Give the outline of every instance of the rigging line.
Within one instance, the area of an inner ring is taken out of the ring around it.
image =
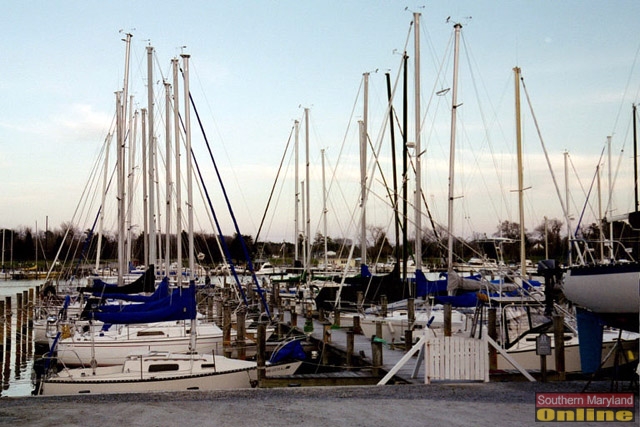
[[[191,155],[195,164],[197,172],[204,189],[207,199],[210,208],[213,214],[218,231],[220,235],[225,254],[236,282],[237,286],[241,293],[244,302],[247,307],[249,305],[244,290],[243,290],[233,264],[230,253],[227,246],[218,220],[206,187],[204,184],[204,179],[200,170],[200,168],[194,153],[193,148],[191,151]],[[240,235],[238,235],[238,239],[242,239]]]
[[[496,161],[496,155],[488,129],[489,127],[484,110],[480,102],[479,103],[480,98],[477,81],[471,65],[470,49],[467,46],[467,42],[463,32],[461,33],[465,54],[467,58],[467,64],[469,68],[469,73],[471,77],[472,84],[478,103],[478,107],[483,125],[484,133],[487,143],[496,175],[497,180],[499,184],[501,205],[503,205],[508,214],[510,210],[507,201],[505,187],[502,178],[502,174],[499,173],[500,169]],[[499,210],[492,197],[488,197],[495,212],[499,218]]]
[[[598,214],[595,213],[593,208],[589,202],[591,192],[596,181],[599,172],[598,170],[599,166],[597,166],[593,177],[588,192],[585,192],[584,187],[576,169],[575,165],[572,161],[571,157],[568,153],[568,158],[574,174],[585,198],[585,202],[582,211],[584,215],[588,203],[590,208],[591,212],[596,218],[600,219]],[[604,154],[604,146],[597,165],[600,165]],[[574,206],[576,205],[572,196],[571,200]],[[575,231],[578,233],[578,230]]]
[[[230,201],[225,187],[222,181],[220,173],[212,153],[211,148],[202,123],[196,105],[190,92],[189,94],[189,98],[195,113],[213,165],[230,214],[239,240],[241,244],[247,263],[250,272],[259,294],[268,317],[271,318],[270,311],[264,295],[264,291],[258,282],[247,246],[241,233],[235,216],[231,207]],[[193,150],[191,154],[195,162],[195,156]],[[246,298],[242,292],[246,303]],[[209,203],[211,206],[211,202],[209,199]],[[199,168],[198,171],[200,175]]]
[[[590,186],[588,191],[585,195],[585,201],[582,208],[579,218],[576,225],[575,235],[578,235],[579,231],[580,231],[581,223],[584,217],[587,206],[590,206],[589,200],[592,191],[596,182],[598,176],[600,172],[599,167],[597,167],[595,172],[592,178]],[[604,146],[603,148],[598,162],[598,166],[599,165],[602,160],[604,153]],[[577,177],[577,171],[575,170],[575,166],[569,157],[572,168]],[[584,189],[581,182],[578,177],[578,181],[584,194]]]
[[[640,54],[640,42],[636,51],[633,62],[625,87],[624,92],[623,99],[624,101],[624,95],[626,95],[630,84],[632,79],[633,71],[636,65],[638,58]],[[615,119],[613,129],[611,133],[613,135],[617,126],[618,121],[621,115],[624,106],[624,102],[621,102],[618,112]]]
[[[357,105],[359,95],[363,87],[364,79],[362,78],[360,82],[360,85],[356,94],[349,119],[338,154],[338,162],[339,164],[343,152],[345,148],[348,135],[353,119]],[[327,193],[331,193],[331,190],[333,186],[334,180],[338,180],[335,176],[337,170],[334,170],[334,172],[327,188]]]
[[[436,76],[439,76],[435,79],[434,83],[429,100],[426,106],[424,114],[420,124],[420,130],[425,129],[424,125],[426,121],[428,113],[429,113],[434,99],[436,99],[437,93],[439,92],[436,88],[439,82],[441,89],[445,81],[444,72],[445,64],[451,59],[449,53],[452,47],[454,36],[453,31],[445,48],[444,54],[440,63],[440,66],[437,71]],[[434,127],[431,128],[433,131]]]
[[[214,208],[208,193],[208,190],[205,184],[196,158],[193,149],[191,151],[191,155],[195,163],[196,168],[200,178],[202,188],[203,188],[220,238],[218,241],[223,250],[223,254],[226,258],[228,264],[230,268],[238,289],[243,298],[244,305],[249,306],[247,299],[234,266],[229,249],[224,236]],[[202,129],[202,126],[197,111],[195,112]],[[182,120],[182,116],[180,119],[183,130],[185,126]],[[242,243],[244,243],[240,234],[238,234],[238,237]],[[180,244],[181,237],[178,235],[178,244]],[[205,134],[204,136],[208,146],[208,141]],[[190,95],[191,102],[194,103]],[[259,292],[261,289],[259,286],[258,288]]]
[[[550,161],[541,133],[531,102],[524,80],[521,74],[521,81],[527,101],[537,133],[542,146],[546,161],[549,168],[556,191],[558,199],[560,203],[563,213],[568,225],[569,221],[568,213],[567,209],[560,194],[560,190],[552,167]],[[568,238],[573,238],[578,253],[578,257],[581,264],[584,264],[584,260],[575,241],[575,234],[572,236],[568,236]]]
[[[197,68],[197,60],[192,60],[191,64],[190,62],[191,71],[195,76],[197,83],[201,90],[202,96],[205,105],[209,112],[209,117],[213,125],[214,133],[221,142],[219,146],[229,164],[233,164],[224,138],[222,134],[210,102],[208,98]],[[243,188],[236,173],[236,168],[231,168],[230,174],[233,181],[237,186],[239,188]],[[251,211],[244,192],[239,192],[239,196],[241,199],[246,211]],[[248,219],[254,229],[256,228],[253,222],[253,216],[249,216]]]
[[[386,178],[381,165],[379,161],[379,153],[375,151],[371,140],[367,135],[367,140],[374,156],[375,164],[378,168],[382,181],[382,183],[387,193],[387,196],[389,201],[387,202],[394,212],[393,218],[397,217],[397,221],[402,232],[404,232],[402,222],[399,217],[394,213],[398,210],[397,202],[394,198],[394,195],[386,180]],[[422,195],[424,199],[424,194],[422,194]],[[425,202],[426,205],[426,199]]]
[[[88,197],[85,197],[89,189],[91,183],[94,179],[98,179],[99,166],[102,162],[103,156],[108,156],[107,149],[113,134],[110,131],[105,138],[105,140],[101,147],[100,152],[90,171],[88,180],[87,180],[68,227],[62,240],[63,243],[69,234],[78,215],[81,209],[83,212],[88,202]],[[59,248],[46,276],[45,280],[47,281],[61,253],[63,246],[61,243]],[[115,114],[114,114],[110,128],[112,129],[115,119]]]
[[[438,233],[435,222],[425,195],[423,190],[421,187],[421,198],[425,207],[427,216],[430,222],[434,234],[438,239]],[[415,165],[411,156],[409,159],[411,169],[415,176],[416,170]],[[411,204],[411,201],[407,201]]]
[[[616,166],[612,184],[611,185],[611,189],[615,188],[615,184],[616,184],[622,161],[624,154],[624,148],[626,144],[627,143],[624,143],[620,151],[620,155],[618,158],[618,162]],[[607,206],[610,211],[612,209],[613,199],[613,194],[609,194],[608,197],[608,202]]]
[[[257,243],[270,205],[282,167],[289,147],[294,130],[294,127],[292,127],[289,137],[287,141],[286,146],[281,159],[276,176],[276,178],[271,189],[267,203],[261,220],[260,225],[256,234],[255,241]]]

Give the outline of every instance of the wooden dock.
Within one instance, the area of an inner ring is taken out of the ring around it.
[[[351,369],[347,364],[341,372],[325,374],[320,376],[304,375],[295,375],[295,381],[302,385],[352,385],[375,384],[395,366],[405,354],[403,346],[394,346],[360,334],[353,333],[353,350],[348,349],[348,336],[353,328],[350,326],[337,327],[326,321],[321,321],[315,318],[310,319],[314,329],[305,333],[305,326],[308,331],[310,325],[307,319],[301,316],[297,316],[293,325],[290,314],[285,312],[283,326],[297,331],[298,334],[306,334],[308,339],[327,346],[332,352],[342,354],[346,361],[349,352],[360,367]],[[424,383],[424,366],[422,362],[414,376],[414,372],[418,361],[418,356],[416,355],[395,374],[393,382],[420,384]],[[272,378],[264,386],[283,386],[292,385],[291,379]]]

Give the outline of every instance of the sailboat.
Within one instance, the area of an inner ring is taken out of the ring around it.
[[[92,368],[66,369],[41,382],[38,388],[38,395],[108,394],[113,393],[138,393],[164,391],[204,391],[252,388],[258,386],[258,367],[256,362],[252,361],[233,359],[213,354],[178,354],[154,351],[144,354],[135,354],[128,356],[122,365]],[[266,375],[292,375],[302,363],[301,361],[278,364],[266,364]]]
[[[561,286],[564,295],[575,305],[578,318],[578,329],[581,336],[586,338],[581,342],[580,350],[583,361],[583,371],[596,372],[600,367],[600,355],[606,333],[605,325],[625,331],[640,332],[640,263],[634,260],[619,259],[614,255],[613,238],[613,221],[617,220],[613,217],[609,224],[610,235],[609,242],[610,255],[608,260],[586,265],[569,266],[564,276]],[[640,214],[638,210],[636,106],[633,105],[634,166],[635,182],[635,210],[617,219],[631,227],[634,231],[640,228]],[[609,150],[609,170],[611,170],[611,137],[607,137],[607,143]],[[611,172],[609,176],[609,191],[611,197],[612,189]],[[637,342],[635,346],[636,355],[635,360],[637,364]]]
[[[101,298],[98,302],[89,306],[86,311],[89,322],[85,328],[66,338],[58,333],[51,347],[60,365],[51,369],[45,368],[45,374],[38,383],[36,393],[48,395],[84,393],[121,393],[155,391],[198,390],[215,390],[256,386],[257,362],[237,360],[218,355],[223,337],[223,331],[213,323],[200,322],[196,307],[196,283],[192,276],[187,287],[179,279],[174,289],[166,296],[128,304],[106,304],[103,299],[114,298],[119,289],[124,289],[120,279],[124,255],[121,238],[119,238],[119,286],[112,287],[99,283],[97,289],[92,288]],[[189,106],[189,55],[183,55],[185,114],[184,121],[187,156],[188,202],[189,271],[195,271],[195,257],[193,231],[191,145]],[[274,368],[284,373],[293,373],[301,362],[284,363]],[[178,98],[178,60],[173,61],[175,102]],[[155,263],[155,237],[149,236],[150,248],[148,259]],[[152,68],[152,48],[147,46],[149,68]],[[169,277],[165,276],[158,288],[168,288]],[[123,220],[124,206],[119,206],[120,225]],[[153,103],[153,94],[150,88],[149,100],[150,108]],[[121,130],[121,112],[116,119]],[[119,147],[123,147],[121,136],[119,131]],[[153,140],[153,131],[150,123],[150,135]],[[120,192],[119,203],[125,200]],[[119,155],[119,165],[124,160]],[[169,265],[167,253],[165,265]],[[179,255],[178,266],[182,262]],[[124,234],[120,226],[120,235]]]
[[[584,320],[583,325],[596,324],[600,322],[613,327],[631,331],[639,332],[640,306],[640,265],[637,261],[617,258],[614,253],[613,240],[613,222],[610,221],[609,226],[610,235],[609,248],[611,252],[608,260],[587,265],[570,266],[567,270],[562,285],[563,294],[577,306],[581,308],[581,316]],[[635,185],[635,210],[619,218],[611,218],[614,221],[618,220],[636,230],[640,228],[640,213],[638,209],[637,142],[636,121],[637,113],[635,103],[632,108],[633,114],[634,161]],[[607,143],[609,154],[609,170],[611,170],[611,137],[607,137]],[[611,172],[609,178],[609,192],[612,193]],[[595,330],[585,326],[599,336],[598,327],[594,326]]]

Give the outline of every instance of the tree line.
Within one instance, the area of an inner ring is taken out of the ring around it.
[[[98,252],[98,238],[89,230],[79,230],[68,224],[63,224],[59,229],[35,231],[29,227],[2,230],[2,259],[5,267],[21,268],[33,266],[37,260],[39,268],[46,268],[57,258],[60,263],[79,262],[90,263],[95,260]],[[290,242],[254,242],[253,236],[236,234],[219,239],[214,233],[196,232],[194,236],[196,253],[203,264],[213,266],[228,261],[223,253],[228,253],[233,263],[239,265],[246,265],[247,257],[253,261],[276,260],[275,264],[292,265],[294,256],[294,244]],[[573,250],[589,254],[598,260],[602,253],[607,258],[611,256],[615,259],[638,258],[639,231],[625,222],[593,224],[579,228]],[[477,232],[469,239],[454,238],[453,244],[456,262],[479,256],[502,260],[506,263],[520,262],[520,224],[509,221],[502,221],[491,236]],[[569,259],[569,244],[564,223],[557,219],[551,219],[533,228],[532,232],[525,230],[525,247],[527,258],[537,261],[548,257],[564,263]],[[401,258],[403,244],[393,245],[383,227],[369,226],[367,241],[367,259],[382,262],[392,258]],[[435,267],[441,266],[446,259],[448,240],[446,230],[439,228],[422,232],[422,249],[423,261]],[[360,245],[351,239],[335,238],[317,233],[311,243],[312,257],[318,264],[324,256],[325,247],[339,258],[347,258],[351,245],[355,245],[354,253],[361,254]],[[116,260],[118,251],[118,241],[116,233],[108,233],[100,238],[100,258],[106,262]],[[131,257],[134,264],[143,264],[145,240],[145,233],[131,237]],[[406,239],[407,256],[412,257],[415,239]],[[173,234],[170,238],[170,250],[172,254],[176,253],[178,239]],[[159,253],[165,248],[165,235],[157,234]],[[184,231],[180,240],[183,246],[183,255],[187,253],[187,237]],[[612,233],[615,241],[613,245],[605,242]],[[305,244],[304,237],[298,236],[300,249]],[[496,238],[500,238],[503,243],[496,246]],[[608,231],[610,223],[614,230]]]

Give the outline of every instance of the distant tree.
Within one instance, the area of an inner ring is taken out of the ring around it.
[[[561,259],[563,255],[563,246],[561,232],[564,224],[558,219],[548,219],[546,222],[546,230],[544,222],[534,228],[534,237],[533,239],[536,244],[540,244],[544,252],[545,239],[548,246],[547,251],[551,259]]]
[[[389,242],[387,238],[386,233],[382,227],[376,226],[369,226],[368,229],[371,239],[374,243],[372,247],[368,250],[368,254],[377,260],[387,261],[386,260],[387,257],[393,254],[393,248]]]

